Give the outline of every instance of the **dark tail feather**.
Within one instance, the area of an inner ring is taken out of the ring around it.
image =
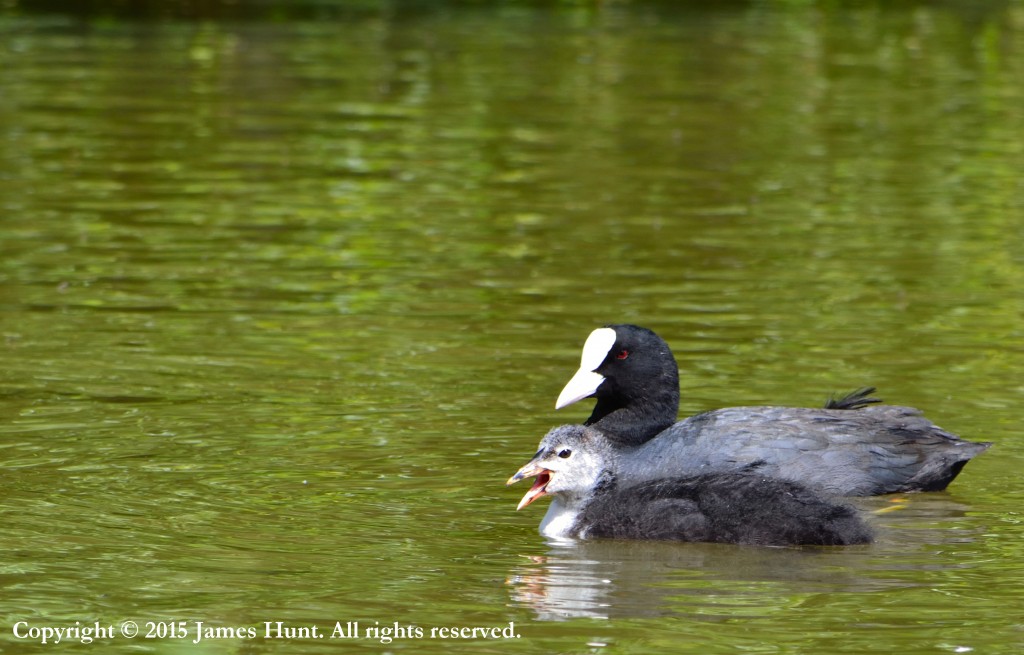
[[[863,387],[844,396],[837,398],[831,395],[824,405],[824,409],[849,410],[854,410],[861,409],[871,404],[883,403],[882,399],[869,396],[876,391],[876,387]]]

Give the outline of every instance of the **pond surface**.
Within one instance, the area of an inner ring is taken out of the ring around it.
[[[1024,9],[1020,3],[731,3],[721,8],[624,2],[557,6],[361,3],[346,11],[324,2],[247,18],[238,7],[221,19],[32,11],[16,0],[0,4],[0,513],[0,652],[51,652],[61,647],[27,635],[30,628],[111,625],[116,634],[81,648],[110,652],[271,653],[338,651],[442,653],[1017,653],[1024,647],[1024,440],[1019,419],[1024,389]],[[871,384],[890,402],[921,407],[939,424],[970,439],[996,442],[946,492],[864,500],[878,543],[844,550],[625,543],[548,544],[536,532],[544,507],[513,511],[524,489],[503,487],[549,427],[586,418],[588,401],[555,413],[553,400],[578,364],[579,347],[594,326],[625,320],[654,328],[671,343],[681,364],[682,414],[742,404],[819,405],[829,394]],[[441,629],[498,628],[464,638]],[[221,632],[195,642],[198,621]],[[120,632],[129,619],[140,625],[134,640]]]

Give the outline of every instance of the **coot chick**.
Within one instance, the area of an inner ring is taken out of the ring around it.
[[[943,490],[969,461],[992,444],[967,441],[934,425],[914,408],[872,404],[868,388],[819,409],[765,406],[728,408],[710,411],[676,422],[679,402],[678,366],[667,343],[651,330],[633,325],[610,325],[593,331],[584,345],[580,369],[560,393],[556,409],[592,396],[598,400],[586,424],[602,430],[619,448],[631,450],[622,460],[636,480],[695,474],[703,470],[734,470],[758,461],[760,473],[800,482],[837,495],[860,496],[902,492]]]
[[[662,540],[787,546],[794,545],[842,545],[870,543],[872,534],[853,508],[826,500],[796,482],[763,476],[754,466],[741,470],[653,480],[632,486],[616,471],[620,449],[597,429],[574,425],[552,429],[541,441],[539,452],[508,481],[509,485],[532,475],[538,478],[517,506],[518,510],[544,495],[552,495],[552,502],[540,526],[540,534],[552,538]]]

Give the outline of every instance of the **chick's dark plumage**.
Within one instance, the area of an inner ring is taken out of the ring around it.
[[[662,540],[783,546],[798,545],[844,545],[868,543],[872,534],[853,508],[833,501],[799,483],[765,476],[756,463],[741,469],[637,481],[624,466],[623,450],[597,428],[568,424],[552,430],[542,439],[538,453],[509,480],[510,485],[528,476],[538,478],[519,504],[521,509],[542,496],[551,496],[551,503],[539,529],[542,534],[551,538]]]
[[[805,487],[788,481],[764,477],[752,472],[705,474],[687,478],[656,480],[615,492],[596,496],[579,515],[578,521],[583,537],[594,538],[645,539],[765,545],[845,545],[870,543],[871,532],[851,506],[833,503],[817,496]]]

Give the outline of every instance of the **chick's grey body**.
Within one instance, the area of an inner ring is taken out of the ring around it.
[[[742,470],[706,472],[696,475],[663,477],[638,483],[631,476],[620,449],[597,429],[575,425],[556,427],[545,436],[537,454],[510,482],[532,475],[548,476],[546,488],[553,501],[539,529],[544,536],[583,539],[605,538],[773,545],[840,545],[869,543],[872,534],[853,508],[825,499],[803,485],[766,476],[755,466]],[[526,496],[535,495],[536,485]]]
[[[616,492],[597,495],[577,517],[578,536],[588,538],[650,539],[766,545],[843,545],[868,543],[872,540],[870,532],[851,507],[826,501],[803,486],[789,481],[766,477],[754,472],[707,473],[693,477],[656,480]]]
[[[632,325],[612,325],[594,331],[585,346],[582,366],[563,391],[555,407],[563,407],[591,395],[597,402],[586,424],[604,432],[620,452],[623,474],[637,480],[738,469],[757,462],[763,474],[797,481],[837,495],[856,496],[945,489],[970,459],[992,444],[966,441],[932,423],[913,408],[872,404],[878,399],[866,398],[870,388],[829,404],[830,409],[766,406],[729,408],[710,411],[676,422],[679,403],[678,366],[667,344],[651,330]]]

